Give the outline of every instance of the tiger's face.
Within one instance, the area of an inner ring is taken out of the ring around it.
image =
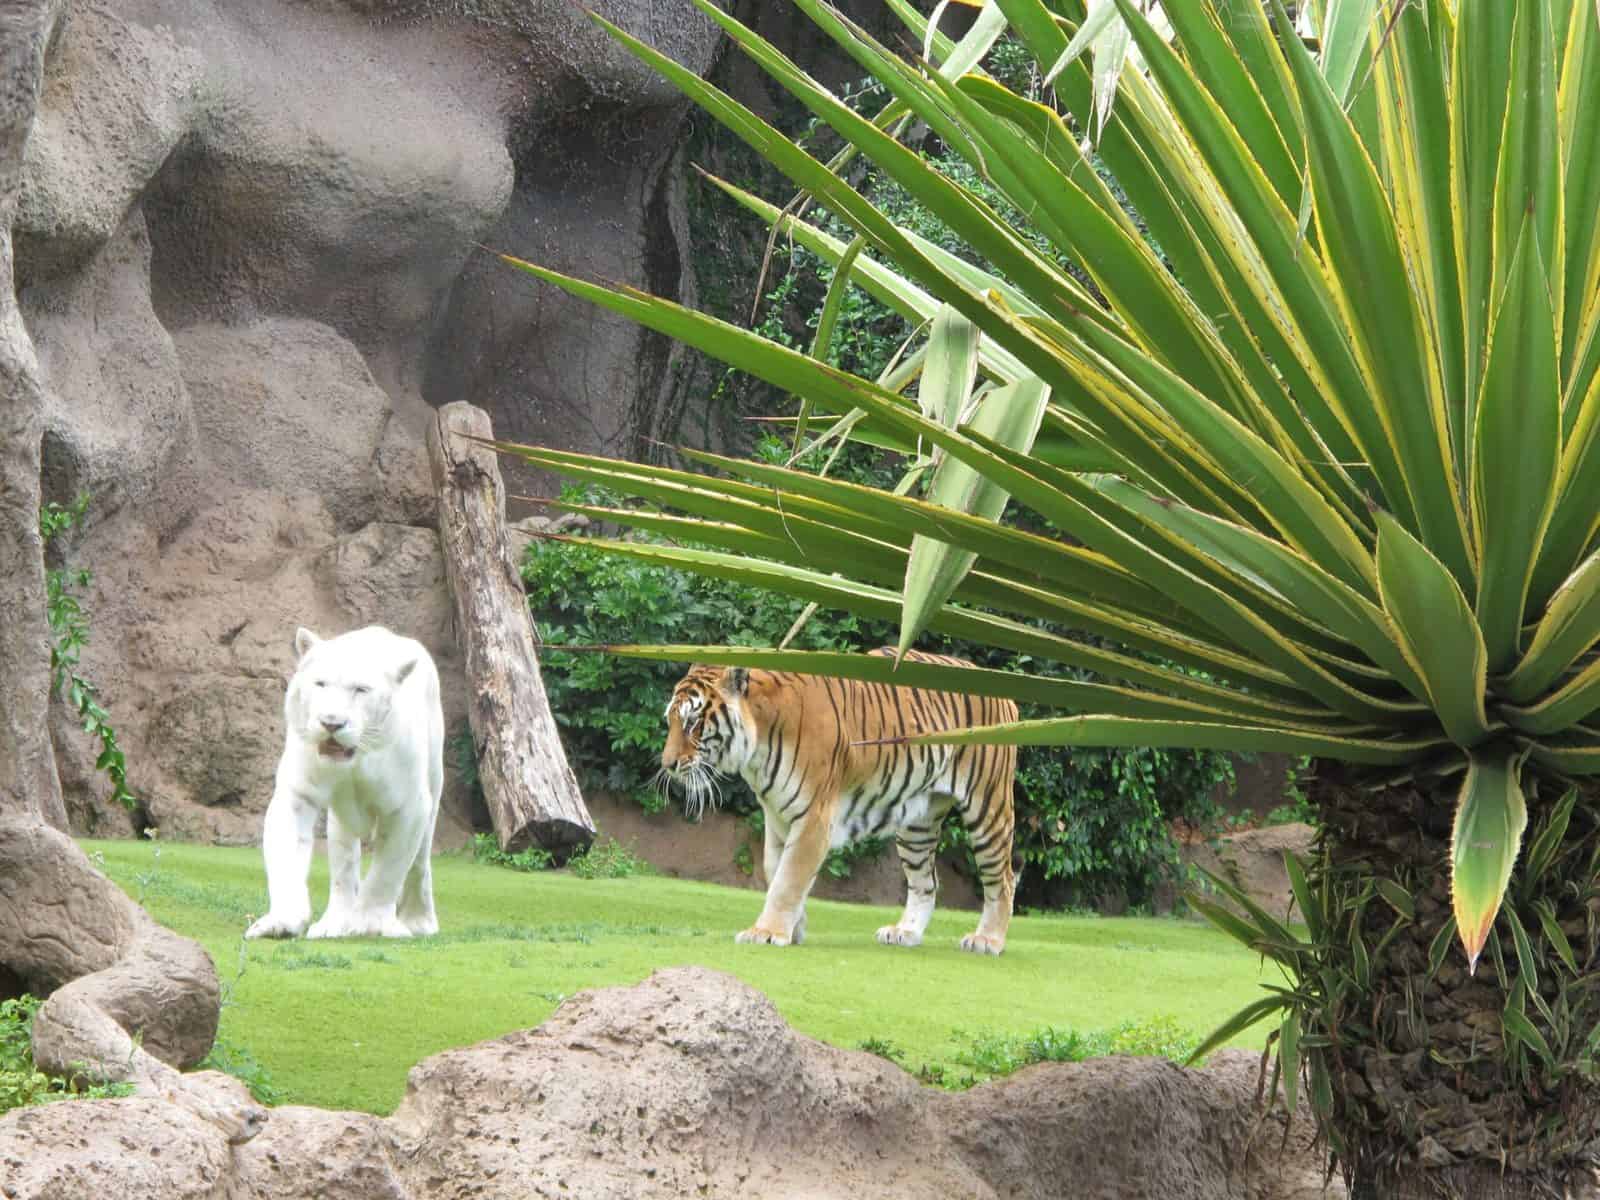
[[[696,666],[677,684],[665,712],[668,731],[663,752],[661,778],[676,781],[684,788],[689,816],[697,820],[707,804],[720,802],[720,779],[737,771],[748,754],[749,739],[744,724],[742,706],[748,685],[748,674],[744,669]]]

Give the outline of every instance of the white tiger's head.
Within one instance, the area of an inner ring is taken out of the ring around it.
[[[708,803],[720,803],[720,778],[737,772],[749,757],[752,741],[745,722],[750,674],[743,668],[694,666],[675,687],[665,712],[668,729],[658,781],[675,780],[684,787],[688,815],[697,820]]]
[[[413,655],[394,660],[392,653],[393,638],[380,629],[385,638],[380,642],[363,629],[325,640],[303,627],[294,635],[298,662],[286,696],[285,715],[289,736],[300,738],[320,761],[339,763],[352,763],[360,752],[383,744],[394,694],[415,668],[419,659]]]

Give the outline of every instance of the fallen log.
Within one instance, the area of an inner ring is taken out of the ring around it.
[[[469,692],[469,719],[478,756],[478,772],[501,850],[513,853],[534,844],[563,856],[590,843],[595,829],[565,755],[542,683],[525,593],[505,533],[505,487],[493,452],[470,438],[491,439],[492,425],[485,411],[462,401],[439,408],[427,437],[433,484],[439,496],[439,529],[456,619],[457,639],[463,645]]]

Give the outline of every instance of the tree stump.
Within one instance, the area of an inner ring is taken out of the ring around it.
[[[456,618],[458,641],[464,645],[470,695],[469,717],[478,757],[478,772],[501,849],[513,853],[534,843],[559,854],[587,845],[594,837],[594,826],[566,758],[542,684],[525,592],[505,535],[505,491],[494,453],[470,438],[491,439],[492,425],[485,411],[461,401],[439,408],[427,437],[433,482],[439,496],[439,528]]]

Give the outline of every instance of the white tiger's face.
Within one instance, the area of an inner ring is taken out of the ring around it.
[[[371,749],[383,739],[395,691],[415,667],[415,659],[392,663],[374,660],[362,639],[348,636],[323,641],[304,629],[297,633],[296,646],[301,656],[286,695],[285,713],[289,736],[299,738],[319,759],[332,763],[352,763],[361,750]]]
[[[741,707],[746,679],[744,671],[696,667],[677,685],[665,711],[667,737],[662,756],[661,780],[670,779],[683,786],[689,815],[697,820],[707,804],[720,802],[720,778],[738,771],[748,756],[748,742]]]

